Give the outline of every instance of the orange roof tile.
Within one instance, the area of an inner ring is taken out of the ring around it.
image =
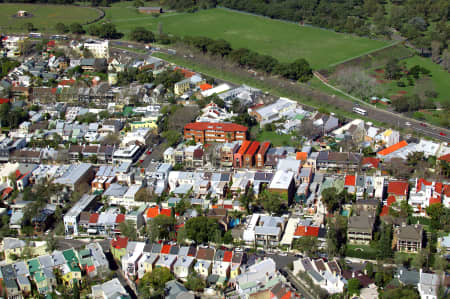
[[[429,200],[429,205],[432,206],[430,205],[441,203],[441,199],[440,196],[436,196],[438,197],[431,197]]]
[[[386,205],[382,207],[382,211],[380,213],[380,217],[385,216],[387,216],[389,213],[389,206]]]
[[[128,243],[128,237],[125,237],[117,236],[116,239],[111,240],[111,246],[117,249],[126,248]]]
[[[346,175],[345,180],[345,184],[343,185],[348,186],[355,186],[356,184],[356,176],[354,175]]]
[[[378,154],[384,156],[396,151],[404,147],[409,144],[407,142],[403,140],[404,141],[400,141],[400,142],[378,152]]]
[[[447,154],[438,158],[438,160],[442,160],[450,163],[450,153],[448,154]]]
[[[303,237],[306,236],[310,236],[317,237],[319,233],[319,227],[311,226],[298,226],[295,231],[294,236],[299,236]]]
[[[370,165],[374,168],[378,168],[380,160],[381,159],[379,159],[372,157],[367,157],[362,160],[362,164],[363,166],[366,165]]]
[[[207,83],[203,84],[202,84],[199,86],[202,91],[208,90],[212,88],[212,85],[211,85]]]
[[[296,155],[296,160],[305,161],[307,160],[307,153],[305,152],[297,152]]]
[[[165,215],[169,217],[171,217],[172,213],[172,210],[170,209],[161,209],[160,213],[161,215]]]
[[[408,191],[409,186],[407,182],[401,181],[390,181],[388,185],[388,194],[392,194],[400,196],[406,196]]]
[[[395,196],[392,196],[392,195],[388,197],[387,200],[387,207],[388,207],[392,204],[396,202]]]
[[[197,122],[195,123],[190,123],[186,124],[184,128],[186,129],[200,131],[211,130],[229,132],[235,132],[237,131],[244,132],[248,131],[248,127],[237,124],[231,123],[219,123],[201,122]]]
[[[233,251],[226,251],[224,252],[223,261],[226,262],[231,262],[233,253],[231,252]]]
[[[147,218],[153,218],[159,215],[159,207],[150,207],[149,209],[148,207],[146,214]]]
[[[172,245],[167,244],[163,245],[163,246],[161,250],[161,253],[164,254],[169,254],[171,246]]]

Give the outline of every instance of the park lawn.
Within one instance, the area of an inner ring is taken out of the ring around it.
[[[76,22],[82,24],[95,19],[99,16],[99,12],[95,9],[86,7],[82,7],[62,5],[58,5],[22,4],[0,4],[0,28],[5,32],[21,32],[26,31],[24,24],[31,23],[37,28],[37,32],[55,32],[54,28],[57,23],[61,22],[67,25]],[[32,17],[20,18],[12,17],[20,10],[25,10],[32,14]]]
[[[231,43],[233,48],[248,48],[262,54],[269,55],[276,58],[282,62],[291,62],[299,58],[304,58],[308,60],[314,69],[323,68],[350,58],[387,46],[389,42],[359,37],[353,35],[337,33],[333,31],[304,26],[288,22],[261,17],[219,8],[203,10],[193,13],[168,13],[156,18],[148,15],[139,14],[135,8],[114,7],[105,9],[107,15],[106,19],[117,25],[118,30],[126,34],[130,32],[136,27],[141,26],[156,31],[160,22],[164,32],[180,36],[203,36],[215,39],[224,39]]]
[[[291,137],[291,135],[283,134],[279,134],[275,132],[273,132],[262,130],[258,135],[256,139],[260,142],[269,141],[271,142],[273,146],[277,146],[290,145],[292,144]]]
[[[448,86],[448,82],[450,82],[450,74],[443,69],[440,65],[433,63],[430,59],[418,56],[414,56],[400,61],[406,63],[407,68],[410,68],[416,65],[418,65],[431,71],[431,76],[423,76],[421,75],[419,79],[415,80],[415,84],[413,86],[409,86],[406,78],[400,79],[405,83],[406,87],[401,87],[397,86],[397,81],[390,81],[383,78],[384,74],[377,74],[385,83],[381,83],[384,89],[385,89],[384,96],[391,98],[400,95],[403,90],[408,95],[412,95],[420,91],[425,87],[428,89],[432,89],[438,92],[438,97],[432,100],[443,103],[450,103],[450,89]],[[372,74],[375,74],[373,71]]]

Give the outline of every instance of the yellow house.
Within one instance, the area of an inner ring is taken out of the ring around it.
[[[143,256],[143,257],[140,262],[140,269],[143,269],[143,272],[138,274],[141,276],[142,274],[142,277],[145,273],[149,273],[152,272],[155,267],[156,261],[158,260],[159,256],[155,254],[150,254],[152,255]]]
[[[183,80],[178,82],[174,84],[174,93],[177,95],[182,95],[185,91],[189,90],[190,86],[190,79],[185,79]]]
[[[236,277],[240,274],[240,265],[236,264],[234,265],[232,265],[230,273],[230,279],[232,279]]]
[[[70,249],[63,251],[63,255],[67,263],[63,265],[62,270],[62,279],[66,285],[72,286],[73,288],[74,283],[78,283],[81,280],[82,276],[81,269],[79,265],[79,261],[74,250],[75,249]]]
[[[153,120],[147,120],[143,121],[136,121],[131,123],[130,126],[131,130],[142,128],[157,129],[158,127],[155,121]]]
[[[13,257],[19,257],[22,255],[25,248],[29,248],[31,255],[36,256],[41,255],[45,255],[47,252],[47,245],[45,241],[39,241],[26,243],[25,241],[15,238],[5,238],[3,241],[3,250],[5,254],[5,259],[7,263],[13,263]]]

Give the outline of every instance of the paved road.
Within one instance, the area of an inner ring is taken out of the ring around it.
[[[445,142],[450,142],[450,130],[447,128],[443,128],[430,125],[387,110],[377,108],[372,106],[367,105],[363,107],[368,113],[367,117],[376,121],[388,124],[391,127],[395,129],[407,129],[420,134]],[[149,54],[139,54],[131,51],[134,49],[138,49],[145,50],[145,48],[142,44],[126,42],[119,42],[115,41],[112,46],[119,45],[123,47],[133,46],[129,51],[124,49],[119,49],[135,57],[143,57]],[[334,105],[343,110],[351,112],[354,106],[354,103],[348,100],[338,97],[333,98]],[[161,48],[157,51],[168,54],[167,49]],[[233,85],[239,82],[226,82]],[[359,114],[355,114],[355,118],[357,118]],[[446,134],[444,136],[440,133]],[[331,104],[327,102],[326,104]]]
[[[302,281],[292,273],[289,269],[285,268],[282,271],[282,273],[286,278],[295,288],[299,293],[307,299],[315,299],[314,295],[312,294],[308,288],[307,284]]]

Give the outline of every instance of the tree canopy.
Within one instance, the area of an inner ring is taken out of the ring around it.
[[[186,234],[189,239],[192,240],[198,244],[206,243],[217,240],[214,240],[216,234],[220,232],[220,228],[216,220],[212,218],[209,218],[205,216],[199,216],[194,218],[190,218],[185,225]]]

